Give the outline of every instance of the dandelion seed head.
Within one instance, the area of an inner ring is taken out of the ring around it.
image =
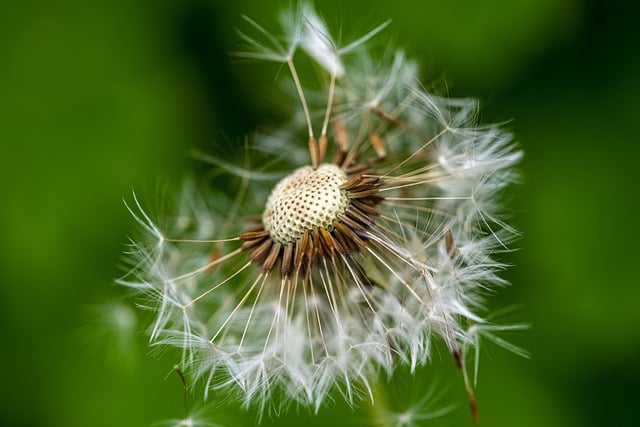
[[[265,189],[265,181],[276,176],[271,171],[234,166],[226,160],[211,159],[212,164],[238,179],[234,199],[186,184],[177,201],[178,209],[173,222],[161,228],[136,200],[130,211],[148,237],[132,244],[130,274],[120,282],[144,294],[156,317],[150,328],[151,344],[177,347],[183,351],[182,369],[206,385],[207,392],[224,390],[260,412],[268,408],[278,410],[296,404],[318,409],[331,397],[340,396],[352,404],[365,395],[373,399],[371,383],[382,370],[392,374],[399,363],[413,370],[429,361],[433,340],[441,340],[454,355],[477,351],[479,333],[509,349],[492,333],[501,329],[479,329],[486,317],[485,298],[487,291],[506,282],[498,275],[505,266],[495,259],[496,252],[505,250],[514,233],[505,220],[501,194],[517,177],[512,168],[521,156],[509,133],[498,126],[477,124],[477,101],[445,98],[430,93],[417,84],[418,66],[397,49],[389,49],[381,59],[366,50],[365,43],[385,26],[380,26],[351,43],[339,44],[320,17],[306,4],[283,16],[283,37],[276,37],[249,18],[245,19],[264,40],[240,34],[253,50],[244,56],[286,63],[296,94],[292,104],[305,115],[306,127],[294,121],[265,136],[257,135],[254,142],[260,154],[273,154],[280,170],[291,171]],[[305,86],[293,60],[297,47],[324,71],[322,93]],[[408,414],[399,414],[399,425],[408,425],[420,418]],[[309,141],[299,141],[302,130],[308,130]]]

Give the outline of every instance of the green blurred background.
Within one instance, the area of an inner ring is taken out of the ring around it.
[[[233,63],[226,53],[240,47],[234,28],[243,25],[239,15],[246,14],[273,29],[279,2],[194,0],[78,1],[0,1],[0,367],[0,426],[146,426],[182,414],[180,380],[170,374],[173,358],[149,356],[142,325],[118,299],[122,293],[114,284],[126,237],[134,225],[122,202],[134,190],[153,196],[158,181],[170,187],[186,173],[203,171],[205,167],[190,158],[190,151],[241,141],[244,135],[280,116],[268,98],[277,68]],[[533,353],[528,361],[489,344],[482,355],[478,394],[482,426],[637,426],[640,379],[640,283],[638,270],[640,159],[640,39],[638,2],[595,0],[401,0],[378,2],[317,1],[318,8],[330,23],[343,22],[346,34],[357,34],[391,17],[393,23],[380,38],[391,37],[422,63],[424,82],[445,78],[451,95],[480,97],[484,122],[508,121],[525,151],[523,185],[514,190],[515,222],[524,234],[507,275],[514,284],[491,301],[496,308],[523,303],[513,317],[532,323],[532,329],[512,340]],[[355,418],[340,404],[311,419],[303,414],[285,419],[290,425],[342,425]],[[442,382],[463,402],[442,425],[471,425],[456,371]],[[124,329],[111,332],[104,321],[109,313],[118,315]],[[234,426],[252,423],[254,415],[237,413]],[[452,370],[449,359],[437,357],[435,369]],[[234,410],[221,407],[219,422]],[[264,425],[285,425],[268,419]]]

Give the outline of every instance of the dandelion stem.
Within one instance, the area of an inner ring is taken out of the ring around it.
[[[470,381],[463,353],[459,348],[453,351],[454,357],[459,368],[461,369],[464,383],[468,396],[471,413],[474,424],[479,424],[479,414],[477,404],[473,387]]]
[[[184,415],[184,419],[187,419],[188,415],[188,407],[187,403],[188,397],[188,387],[186,379],[182,370],[179,365],[174,365],[173,369],[179,377],[182,383],[183,387],[183,397]]]
[[[309,137],[313,138],[314,136],[310,114],[302,86],[300,82],[298,74],[291,58],[287,58],[287,63],[293,78],[296,89],[300,98],[308,128]]]
[[[337,71],[337,59],[334,53],[334,65],[333,69],[331,73],[331,79],[329,89],[327,106],[321,132],[321,137],[322,135],[326,136],[330,115],[335,91],[335,87]]]

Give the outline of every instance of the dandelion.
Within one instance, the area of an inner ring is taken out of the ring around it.
[[[135,197],[131,210],[147,237],[132,242],[130,274],[120,281],[144,294],[155,315],[149,338],[154,345],[178,347],[183,352],[182,368],[209,390],[237,395],[246,406],[280,409],[293,403],[317,409],[335,392],[351,403],[368,394],[373,400],[372,385],[381,370],[390,373],[401,364],[413,371],[428,361],[434,340],[441,340],[462,365],[465,353],[477,349],[479,331],[499,330],[486,327],[484,297],[493,287],[505,284],[498,274],[504,267],[494,256],[505,249],[515,232],[502,220],[501,193],[517,177],[512,167],[522,156],[513,146],[511,135],[495,125],[478,126],[476,102],[466,99],[449,99],[431,94],[417,83],[418,67],[397,49],[389,49],[377,56],[366,45],[386,24],[353,41],[341,44],[311,7],[307,3],[282,15],[282,35],[273,35],[251,19],[245,18],[254,36],[240,33],[248,48],[242,56],[285,64],[297,114],[290,123],[268,135],[257,135],[247,158],[254,154],[276,168],[254,168],[212,156],[206,157],[221,172],[237,178],[238,186],[234,199],[214,190],[199,190],[189,182],[178,197],[176,216],[164,226],[147,214]],[[305,54],[320,69],[321,84],[313,87],[295,64]],[[303,129],[308,133],[302,139],[296,131]],[[412,415],[405,425],[420,419]]]

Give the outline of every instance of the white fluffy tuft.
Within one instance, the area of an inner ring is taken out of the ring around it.
[[[495,257],[513,239],[514,231],[506,224],[501,199],[506,188],[518,177],[512,168],[523,154],[513,146],[511,135],[499,127],[477,125],[477,103],[472,100],[453,100],[434,95],[417,85],[418,66],[397,49],[375,59],[363,46],[382,26],[351,43],[340,46],[308,4],[283,16],[284,36],[273,36],[252,20],[246,19],[260,37],[241,36],[252,48],[245,56],[288,63],[294,72],[293,57],[299,47],[328,74],[331,85],[326,91],[335,90],[328,136],[330,149],[340,143],[349,145],[348,154],[368,160],[381,184],[374,225],[356,234],[365,243],[356,251],[318,258],[309,274],[281,275],[277,269],[266,271],[241,248],[242,215],[261,216],[274,240],[284,245],[299,238],[307,223],[326,228],[346,208],[339,189],[320,201],[337,204],[326,221],[320,217],[329,209],[324,204],[316,214],[310,208],[317,200],[305,193],[285,195],[302,199],[301,221],[276,206],[286,198],[278,186],[267,202],[268,188],[254,176],[272,177],[267,171],[236,174],[240,180],[237,195],[227,198],[219,192],[201,194],[188,184],[178,200],[179,211],[173,220],[161,227],[146,214],[135,197],[132,212],[146,237],[132,243],[130,274],[121,282],[147,296],[144,304],[156,312],[149,332],[152,344],[177,347],[184,352],[183,368],[206,385],[207,390],[231,390],[246,406],[281,409],[295,403],[317,409],[331,396],[340,395],[349,402],[372,396],[371,384],[380,370],[391,373],[399,363],[413,369],[428,362],[434,340],[441,340],[453,352],[476,352],[482,336],[514,351],[523,353],[494,335],[502,329],[485,321],[485,296],[488,290],[505,283],[498,274],[504,267]],[[278,170],[311,171],[304,163],[306,146],[296,135],[305,128],[297,120],[267,136],[256,136],[257,152],[278,157]],[[319,96],[308,96],[310,117],[320,117],[327,109],[327,92]],[[415,425],[427,417],[418,410],[396,415],[397,425]],[[331,177],[327,186],[336,189],[347,179],[336,165],[332,170],[314,173]],[[296,96],[313,95],[312,90],[300,85]],[[274,219],[286,225],[282,230],[270,222]],[[299,98],[291,104],[299,109]],[[211,163],[228,165],[227,160]]]

